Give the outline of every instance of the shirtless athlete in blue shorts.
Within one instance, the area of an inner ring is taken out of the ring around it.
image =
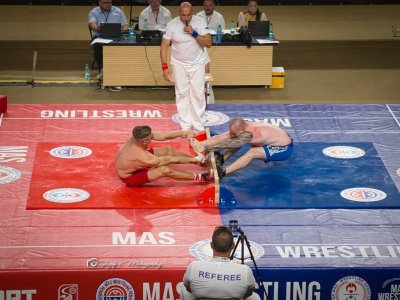
[[[218,174],[221,179],[226,175],[245,167],[254,159],[264,160],[266,163],[270,161],[282,161],[288,159],[291,155],[293,151],[293,141],[287,133],[279,127],[264,123],[252,122],[246,121],[240,118],[235,118],[230,121],[229,127],[229,131],[212,137],[209,139],[201,142],[191,139],[191,144],[195,151],[200,152],[207,151],[217,151],[227,149],[222,156],[216,152]],[[236,152],[245,144],[249,144],[251,147],[247,152],[229,166],[223,166],[223,163]]]

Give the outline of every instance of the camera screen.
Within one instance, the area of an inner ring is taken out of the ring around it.
[[[230,220],[229,223],[229,228],[231,229],[233,237],[237,237],[238,235],[238,224],[237,220]]]

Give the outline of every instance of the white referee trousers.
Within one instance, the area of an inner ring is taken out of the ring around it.
[[[204,125],[202,119],[206,106],[204,90],[205,84],[205,66],[203,65],[183,66],[174,64],[173,69],[175,84],[175,90],[177,110],[180,118],[180,125],[182,130],[186,130],[193,129],[199,131],[204,131]]]

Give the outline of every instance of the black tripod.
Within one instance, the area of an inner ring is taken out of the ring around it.
[[[255,268],[259,283],[263,290],[265,295],[265,299],[268,300],[268,297],[267,292],[263,283],[263,280],[256,263],[253,254],[251,250],[251,247],[246,236],[239,226],[237,229],[238,235],[239,233],[238,238],[234,248],[231,255],[230,259],[233,260],[234,256],[234,255],[239,244],[241,244],[241,264],[244,264],[244,249],[245,243],[250,255],[250,256]]]

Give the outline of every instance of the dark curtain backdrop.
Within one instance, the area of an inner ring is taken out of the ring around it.
[[[389,4],[400,4],[400,0],[259,0],[260,5],[338,5],[342,4],[347,5],[366,5],[374,4],[372,5]],[[0,5],[80,5],[84,6],[93,5],[97,5],[98,1],[96,0],[0,0]],[[245,6],[248,0],[215,0],[217,5],[232,6]],[[162,4],[166,6],[171,6],[178,5],[184,1],[182,0],[163,0]],[[113,0],[113,4],[118,6],[121,5],[131,5],[131,0]],[[132,5],[147,5],[147,0],[132,0]],[[193,6],[201,6],[204,0],[188,0]]]

